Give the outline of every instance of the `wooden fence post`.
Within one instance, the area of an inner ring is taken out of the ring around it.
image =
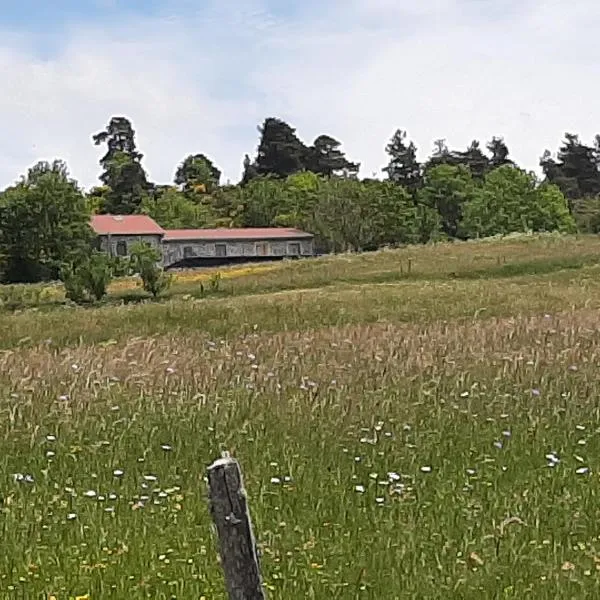
[[[241,471],[237,461],[226,455],[209,466],[207,470],[208,475],[209,497],[211,515],[217,530],[222,567],[230,600],[265,600],[266,596],[263,588],[255,542]]]

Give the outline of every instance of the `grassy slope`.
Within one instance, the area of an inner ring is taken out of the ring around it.
[[[224,448],[241,459],[263,557],[263,572],[273,598],[551,598],[592,597],[597,587],[600,448],[600,416],[596,400],[598,351],[598,238],[543,238],[530,240],[461,244],[301,262],[226,282],[222,298],[194,300],[195,285],[183,282],[175,297],[163,303],[89,309],[55,309],[0,315],[0,461],[6,553],[0,558],[0,598],[91,593],[91,598],[225,598],[208,519],[201,471]],[[35,485],[11,480],[14,473],[33,474]],[[551,469],[545,456],[552,452],[562,461]]]

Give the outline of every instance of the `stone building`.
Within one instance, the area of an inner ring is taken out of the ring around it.
[[[145,215],[93,215],[90,225],[97,235],[99,248],[113,256],[129,256],[131,245],[137,242],[146,242],[162,250],[162,263],[165,268],[194,267],[234,263],[306,257],[314,254],[313,235],[293,228],[233,228],[164,230],[152,219]]]

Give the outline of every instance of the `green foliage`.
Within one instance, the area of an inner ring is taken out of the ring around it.
[[[582,143],[577,135],[566,132],[564,141],[558,152],[556,160],[552,157],[550,151],[546,150],[541,158],[540,163],[548,182],[556,184],[570,201],[584,197],[593,197],[600,194],[600,136],[596,136],[594,147]]]
[[[461,227],[463,234],[467,237],[484,237],[499,234],[530,231],[536,232],[549,231],[572,232],[576,227],[569,212],[566,200],[558,188],[549,184],[538,185],[535,175],[505,164],[488,174],[482,187],[465,206],[464,217]]]
[[[459,237],[464,205],[476,196],[477,190],[472,178],[470,170],[462,165],[454,166],[447,164],[439,164],[426,171],[423,187],[419,191],[417,196],[419,203],[437,212],[440,217],[442,231],[448,236],[453,238]]]
[[[44,162],[37,163],[20,182],[0,194],[0,254],[3,258],[3,279],[7,282],[30,282],[57,278],[62,263],[78,263],[89,251],[92,235],[89,225],[89,214],[85,199],[76,182],[70,178],[65,164],[57,160],[51,164]]]
[[[155,193],[144,198],[141,203],[139,211],[150,216],[162,227],[169,229],[192,228],[202,228],[213,223],[215,216],[212,209],[209,198],[204,202],[199,203],[191,200],[186,194],[171,186],[165,186],[156,189]]]
[[[246,173],[244,178],[247,182],[255,176],[273,176],[279,178],[284,178],[305,168],[309,151],[296,135],[295,129],[285,122],[277,118],[267,118],[259,129],[261,137],[255,162],[246,164]],[[251,168],[253,176],[249,176]]]
[[[421,168],[416,155],[417,150],[412,140],[407,146],[406,142],[407,134],[405,131],[398,129],[386,147],[386,151],[390,158],[388,165],[383,170],[387,174],[389,180],[396,184],[404,186],[408,191],[415,192],[420,186],[422,181],[421,172]]]
[[[4,285],[0,286],[0,308],[10,310],[14,310],[35,307],[37,307],[48,299],[48,289],[40,285],[24,284],[14,284],[10,285]]]
[[[509,154],[508,148],[502,137],[493,137],[486,147],[492,156],[489,160],[490,169],[494,169],[506,165],[510,165],[515,166],[512,160],[508,158]]]
[[[192,193],[201,186],[206,193],[211,193],[219,184],[221,176],[221,171],[204,154],[188,155],[177,169],[174,180],[175,184],[180,185],[186,193]]]
[[[165,273],[163,269],[158,264],[161,257],[160,251],[147,243],[137,243],[132,246],[130,259],[133,271],[139,274],[142,284],[143,289],[155,298],[165,291],[170,287],[172,280],[170,274]]]
[[[210,276],[209,283],[209,288],[210,292],[215,293],[220,291],[221,284],[222,280],[222,276],[221,272],[217,271]]]
[[[572,204],[573,217],[575,219],[578,231],[585,233],[600,233],[600,196],[590,197],[575,199]]]
[[[319,175],[330,177],[334,175],[342,175],[350,177],[356,177],[360,167],[359,163],[352,163],[346,158],[344,153],[340,149],[342,143],[328,135],[320,135],[314,140],[313,144],[307,151],[307,156],[305,162],[305,169]]]
[[[93,136],[94,145],[107,144],[107,152],[100,160],[100,164],[103,169],[100,179],[109,190],[103,197],[103,212],[113,214],[130,214],[137,211],[143,199],[151,189],[140,161],[144,156],[136,150],[135,133],[129,120],[124,117],[113,117],[105,130]]]
[[[66,297],[74,302],[79,303],[89,302],[93,300],[98,301],[102,300],[106,294],[108,286],[113,276],[112,266],[110,257],[103,252],[93,251],[87,259],[75,266],[69,265],[62,268],[61,277],[64,285]]]

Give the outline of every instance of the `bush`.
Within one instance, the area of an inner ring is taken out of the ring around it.
[[[64,285],[66,297],[71,300],[79,304],[92,300],[99,301],[106,295],[108,286],[113,276],[113,271],[110,257],[102,252],[95,251],[84,261],[75,267],[71,266],[65,267],[62,271],[61,277]]]
[[[131,253],[131,266],[133,271],[139,274],[142,282],[143,289],[155,298],[170,287],[173,278],[168,274],[158,265],[161,257],[160,251],[146,243],[138,243],[132,246]]]

